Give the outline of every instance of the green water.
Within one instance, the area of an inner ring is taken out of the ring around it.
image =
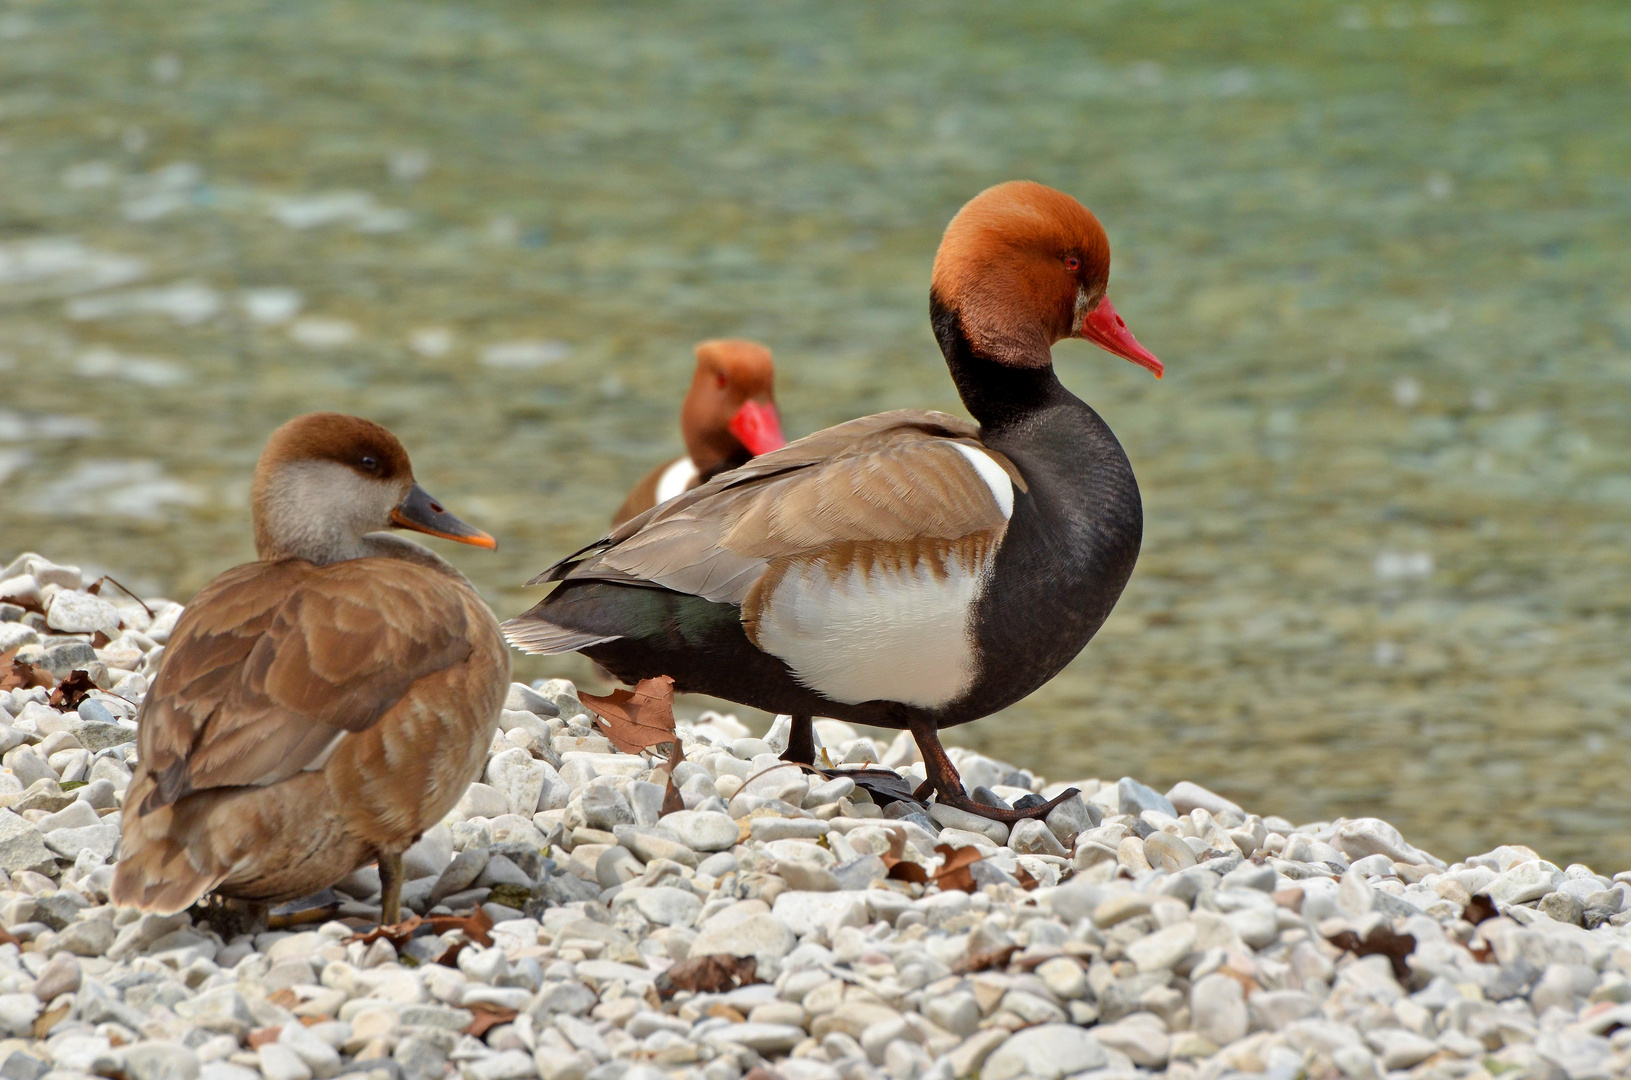
[[[292,413],[322,407],[367,413],[403,436],[425,486],[501,539],[500,552],[448,551],[506,616],[533,601],[521,581],[595,535],[632,480],[679,446],[674,410],[700,337],[758,336],[776,350],[786,430],[796,434],[883,407],[957,407],[926,322],[927,274],[941,227],[962,201],[992,181],[1027,176],[1075,193],[1105,221],[1116,253],[1111,295],[1141,339],[1169,365],[1165,382],[1075,342],[1057,349],[1061,374],[1122,437],[1143,485],[1148,521],[1143,559],[1117,612],[1089,650],[1048,688],[955,736],[1055,776],[1134,774],[1160,787],[1184,777],[1297,821],[1376,813],[1449,858],[1512,840],[1610,871],[1631,867],[1631,269],[1631,6],[1609,3],[684,3],[11,2],[0,7],[0,474],[0,559],[32,547],[181,599],[250,552],[246,480],[265,433]],[[522,669],[588,676],[577,658]]]

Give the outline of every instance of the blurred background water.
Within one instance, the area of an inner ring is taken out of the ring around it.
[[[1055,777],[1133,774],[1159,787],[1184,777],[1297,821],[1377,813],[1448,858],[1512,840],[1615,871],[1631,864],[1631,270],[1631,8],[1622,3],[1377,2],[637,3],[6,2],[0,4],[0,559],[26,548],[109,571],[139,589],[184,599],[219,570],[250,557],[247,479],[267,431],[295,412],[328,407],[376,417],[404,437],[425,487],[502,540],[497,556],[442,544],[505,616],[533,602],[528,576],[598,534],[632,480],[680,446],[675,418],[698,338],[753,335],[776,350],[785,427],[793,435],[884,407],[958,407],[927,325],[927,275],[941,228],[962,201],[991,182],[1026,176],[1069,190],[1097,211],[1112,236],[1116,305],[1170,371],[1165,382],[1076,342],[1057,348],[1061,377],[1103,413],[1125,443],[1143,486],[1148,523],[1140,568],[1102,635],[1069,670],[1029,700],[953,735]],[[593,678],[572,658],[518,669]]]

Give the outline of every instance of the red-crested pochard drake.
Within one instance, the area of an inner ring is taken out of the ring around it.
[[[701,342],[694,348],[697,361],[693,380],[681,409],[681,429],[687,453],[652,470],[633,488],[611,522],[614,527],[697,486],[721,472],[743,465],[752,458],[785,445],[773,392],[774,368],[771,351],[757,341],[721,339]]]
[[[398,922],[402,852],[452,808],[485,763],[508,686],[509,658],[495,618],[469,582],[441,557],[419,544],[379,530],[398,527],[487,548],[494,539],[458,520],[416,484],[407,452],[389,431],[365,419],[318,412],[293,419],[273,433],[256,468],[251,497],[258,561],[232,568],[204,587],[185,608],[139,716],[139,762],[124,805],[121,852],[110,895],[115,903],[168,914],[185,909],[206,893],[259,905],[308,896],[377,859],[381,878],[383,922]]]
[[[1163,365],[1137,342],[1106,296],[1110,247],[1099,221],[1075,199],[1033,182],[1008,182],[970,200],[949,224],[934,264],[930,295],[932,324],[958,390],[975,424],[941,413],[904,410],[874,415],[826,429],[721,475],[616,529],[534,579],[562,583],[547,598],[503,627],[512,644],[533,653],[583,652],[625,681],[669,674],[677,690],[707,694],[794,716],[789,759],[812,762],[812,715],[911,731],[923,753],[930,787],[940,802],[1000,820],[1045,815],[1053,802],[1004,812],[972,801],[939,741],[937,729],[976,720],[1016,702],[1050,679],[1080,652],[1106,618],[1131,574],[1142,539],[1141,500],[1129,461],[1105,422],[1055,377],[1050,348],[1064,337],[1083,338],[1160,376]]]

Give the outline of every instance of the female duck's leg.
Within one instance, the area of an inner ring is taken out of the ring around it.
[[[403,880],[403,861],[401,852],[387,853],[379,852],[377,861],[381,882],[381,925],[386,926],[394,925],[401,921],[400,910],[400,899]]]

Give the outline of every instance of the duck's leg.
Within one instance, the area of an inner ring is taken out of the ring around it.
[[[392,926],[401,921],[400,904],[403,873],[402,852],[379,852],[377,861],[381,882],[381,925]]]
[[[1060,803],[1078,794],[1078,789],[1071,788],[1052,799],[1038,805],[1018,810],[1004,810],[979,803],[966,796],[959,773],[942,746],[935,725],[927,719],[912,717],[906,722],[923,756],[927,778],[915,795],[922,800],[932,791],[938,803],[953,807],[990,819],[1011,824],[1029,818],[1044,818]]]
[[[191,910],[199,920],[212,926],[223,939],[228,941],[241,934],[256,934],[268,929],[269,905],[260,902],[227,897],[216,894],[209,894],[197,902]]]
[[[815,755],[813,724],[813,717],[809,715],[792,715],[787,750],[780,756],[781,760],[814,767]]]

